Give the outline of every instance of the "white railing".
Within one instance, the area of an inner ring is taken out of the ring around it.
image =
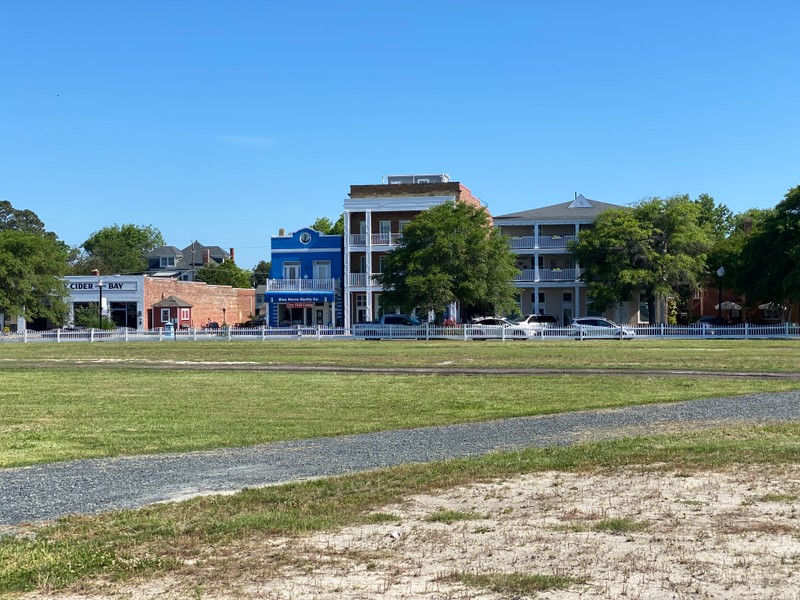
[[[675,326],[663,324],[659,325],[625,326],[622,331],[605,328],[586,329],[582,331],[572,327],[554,327],[532,332],[516,327],[462,325],[447,327],[423,324],[413,327],[360,324],[352,328],[311,326],[245,328],[227,327],[216,329],[189,328],[173,332],[165,329],[147,330],[80,330],[66,329],[46,331],[24,331],[0,335],[0,343],[77,342],[125,342],[148,341],[248,340],[253,341],[308,339],[421,339],[456,340],[489,339],[501,341],[525,339],[533,340],[620,339],[660,340],[665,339],[709,340],[728,339],[800,339],[800,324],[759,325],[747,324],[707,328],[690,325]]]
[[[372,245],[385,246],[393,246],[398,244],[403,234],[397,233],[378,233],[371,235],[371,241]]]
[[[520,282],[563,281],[576,281],[579,274],[577,269],[544,269],[540,268],[538,271],[538,280],[536,277],[536,271],[533,269],[522,269],[519,274],[515,277],[514,281]]]
[[[569,242],[578,239],[573,235],[568,235],[560,236],[556,235],[554,236],[539,236],[537,247],[535,236],[515,236],[510,238],[510,246],[512,250],[546,248],[544,249],[562,248],[566,248]]]
[[[360,246],[367,246],[367,238],[366,234],[349,234],[349,247]]]
[[[348,277],[348,283],[349,287],[366,287],[370,286],[375,287],[380,287],[377,277],[381,274],[377,273],[372,274],[362,273],[350,273]]]
[[[271,279],[266,281],[266,291],[286,291],[337,290],[339,289],[339,279]]]

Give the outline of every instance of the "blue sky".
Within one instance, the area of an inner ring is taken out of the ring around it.
[[[194,240],[236,249],[237,264],[248,269],[269,256],[269,236],[307,226],[319,216],[338,217],[351,184],[380,183],[383,175],[445,172],[468,187],[497,215],[570,200],[575,192],[605,202],[628,204],[646,197],[707,193],[736,212],[775,205],[789,188],[800,184],[800,47],[797,43],[800,2],[685,2],[403,1],[138,1],[3,2],[0,12],[0,199],[33,211],[68,244],[79,245],[101,227],[117,224],[155,225],[170,244],[182,247]]]

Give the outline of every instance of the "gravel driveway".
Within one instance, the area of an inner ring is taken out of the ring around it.
[[[197,494],[218,493],[305,479],[338,475],[407,463],[425,462],[479,455],[500,450],[565,445],[582,440],[592,440],[738,422],[800,421],[800,392],[794,391],[595,411],[587,411],[549,416],[508,419],[488,422],[384,432],[270,444],[252,447],[164,455],[84,460],[0,470],[0,530],[27,522],[45,521],[69,514],[90,514],[119,509],[136,508],[158,502],[183,499]]]

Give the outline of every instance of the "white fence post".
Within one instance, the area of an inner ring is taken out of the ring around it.
[[[95,330],[93,327],[90,331],[90,342],[94,342]]]

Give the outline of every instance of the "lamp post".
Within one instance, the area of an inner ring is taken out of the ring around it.
[[[725,268],[721,266],[716,272],[716,273],[719,278],[719,287],[718,310],[718,318],[722,321],[722,292],[723,288],[722,286],[723,282],[723,278],[725,274]]]
[[[103,300],[102,292],[104,284],[101,278],[97,284],[99,291],[99,324],[98,328],[102,330],[102,298]]]

